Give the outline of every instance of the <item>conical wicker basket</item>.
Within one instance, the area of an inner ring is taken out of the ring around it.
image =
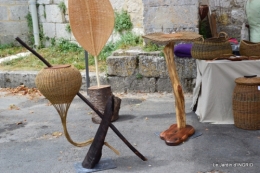
[[[236,84],[233,94],[233,107],[234,123],[236,127],[249,130],[259,130],[260,128],[260,92],[258,88],[259,85],[260,87],[260,77],[248,78],[240,77],[235,80]]]
[[[35,82],[37,87],[44,96],[53,104],[58,104],[71,103],[73,99],[79,90],[81,86],[82,82],[82,78],[80,72],[74,67],[70,65],[60,65],[58,66],[48,67],[41,70],[36,77]]]
[[[240,54],[240,55],[245,56],[258,56],[259,58],[257,59],[260,59],[260,47],[260,43],[254,43],[249,41],[243,40],[242,40],[240,44],[239,50]]]
[[[192,57],[196,59],[207,60],[213,60],[213,59],[222,57],[226,55],[230,56],[232,53],[232,49],[231,45],[228,40],[228,36],[226,33],[222,32],[220,32],[218,36],[219,37],[210,38],[205,40],[197,41],[194,42],[191,51]]]

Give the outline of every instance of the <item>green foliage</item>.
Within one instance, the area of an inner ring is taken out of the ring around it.
[[[22,52],[24,49],[21,47],[17,47],[13,44],[15,43],[10,43],[8,44],[0,44],[0,58],[6,57],[12,55]]]
[[[64,39],[60,39],[56,41],[55,47],[54,47],[56,51],[63,52],[78,52],[83,51],[83,48],[79,47],[77,44],[73,43],[68,40]]]
[[[58,5],[59,8],[62,12],[64,15],[66,13],[66,9],[67,9],[65,4],[62,0]]]
[[[41,23],[39,26],[39,34],[40,42],[40,46],[41,48],[44,47],[44,44],[47,39],[44,34],[43,30],[43,26]]]
[[[151,42],[147,44],[143,47],[143,50],[149,52],[156,51],[160,51],[164,48],[163,47],[158,45]]]
[[[207,20],[202,20],[204,21],[199,21],[199,34],[203,36],[203,38],[210,38],[211,37],[211,33],[209,24]]]
[[[69,33],[71,33],[71,29],[70,24],[67,24],[66,27],[66,31]]]
[[[56,45],[56,39],[55,38],[51,38],[51,45],[52,47]]]
[[[27,23],[29,31],[28,32],[29,43],[30,45],[34,45],[35,44],[33,30],[33,24],[32,17],[30,13],[29,12],[26,16]],[[39,26],[39,35],[41,47],[45,44],[44,43],[46,40],[43,30],[43,27],[41,23]]]
[[[116,44],[116,48],[119,49],[126,49],[132,46],[137,46],[142,44],[143,42],[143,41],[141,37],[137,35],[132,32],[128,32],[130,31],[126,32],[125,34],[121,35],[120,41],[119,39],[115,44]]]
[[[8,44],[0,44],[0,50],[1,50],[14,47],[14,44],[12,43]]]
[[[128,11],[123,10],[120,12],[115,12],[115,25],[114,27],[115,31],[120,32],[118,33],[122,33],[124,31],[128,31],[132,29],[133,25],[131,21],[130,15],[126,12]]]
[[[123,35],[121,35],[120,39],[117,41],[113,43],[114,42],[110,42],[106,44],[98,56],[98,59],[103,61],[107,59],[106,58],[112,54],[112,52],[118,49],[124,49],[128,48],[132,46],[137,46],[142,44],[142,38],[139,36],[138,36],[131,32],[128,32]],[[92,57],[94,56],[90,55],[91,58],[94,58]]]
[[[28,34],[29,44],[32,45],[34,44],[34,40],[33,27],[32,17],[30,13],[29,13],[24,17],[26,17],[28,28]]]
[[[44,14],[43,15],[46,20],[46,15],[45,4],[43,4],[44,10]]]
[[[139,73],[137,74],[136,75],[136,79],[142,79],[143,77],[143,75]]]

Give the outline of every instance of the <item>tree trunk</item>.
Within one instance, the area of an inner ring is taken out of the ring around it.
[[[109,97],[113,95],[112,91],[111,90],[111,86],[109,85],[101,85],[100,87],[96,86],[89,87],[88,90],[87,90],[90,97],[90,101],[103,115],[105,108],[106,104]],[[118,119],[119,117],[119,112],[121,101],[121,99],[117,97],[113,97],[114,99],[114,112],[111,120],[112,122]],[[95,113],[93,113],[92,118],[92,122],[98,124],[102,123],[101,122],[101,118]]]

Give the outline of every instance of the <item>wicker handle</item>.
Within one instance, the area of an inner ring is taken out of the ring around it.
[[[203,42],[206,40],[202,37],[204,36],[202,36],[197,39],[200,40],[200,38],[202,42]]]
[[[220,36],[223,35],[225,39],[228,39],[228,34],[224,32],[219,32],[218,37],[218,38],[222,37]]]

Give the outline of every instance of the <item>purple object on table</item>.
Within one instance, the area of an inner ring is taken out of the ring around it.
[[[178,44],[178,45],[174,47],[174,54],[178,57],[193,57],[191,56],[191,52],[192,44],[190,43],[186,43],[184,44]]]

